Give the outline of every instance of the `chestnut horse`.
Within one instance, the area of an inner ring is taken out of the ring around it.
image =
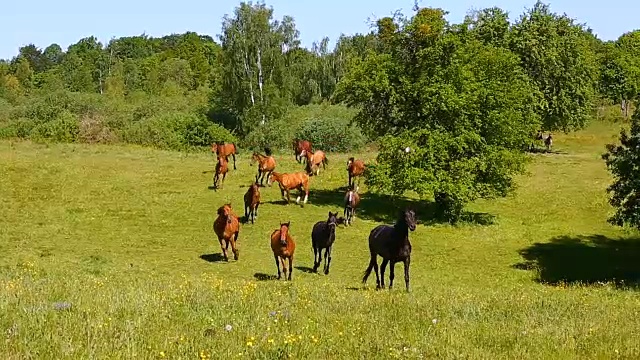
[[[258,215],[258,208],[260,204],[260,193],[257,176],[255,182],[251,185],[247,191],[244,196],[245,217],[248,222],[250,218],[252,224],[253,224]]]
[[[346,219],[345,222],[346,225],[351,225],[355,216],[356,210],[360,202],[360,197],[358,193],[358,188],[357,185],[355,190],[348,190],[344,198],[344,215]]]
[[[303,150],[303,156],[305,156],[307,160],[306,165],[306,170],[308,174],[312,176],[314,172],[313,171],[313,167],[316,167],[316,175],[319,175],[320,169],[320,164],[322,164],[324,170],[328,164],[328,160],[324,152],[320,150],[318,150],[313,153],[309,152],[310,151]]]
[[[268,185],[270,186],[274,181],[279,183],[282,197],[290,204],[290,190],[297,188],[300,191],[300,195],[296,198],[296,203],[300,202],[301,195],[304,193],[304,203],[307,203],[309,192],[309,177],[305,172],[287,173],[280,173],[273,171],[268,179]],[[286,199],[285,196],[285,191],[286,193]]]
[[[237,216],[234,215],[230,204],[226,204],[217,209],[218,216],[214,222],[213,229],[219,240],[225,261],[228,261],[227,250],[230,243],[234,255],[234,259],[238,260],[239,251],[237,248],[237,244],[240,225]],[[226,244],[222,244],[224,240]]]
[[[355,180],[356,177],[360,177],[364,174],[365,168],[365,163],[361,160],[355,160],[354,157],[350,157],[347,162],[348,180],[348,188],[353,188],[352,180]]]
[[[295,242],[293,238],[289,233],[290,221],[289,222],[280,224],[280,228],[276,230],[271,234],[270,241],[276,264],[278,271],[278,275],[277,279],[281,279],[280,263],[284,271],[285,279],[292,280],[293,262],[293,257],[295,249]],[[287,279],[287,267],[284,260],[288,260],[289,270],[289,274]]]
[[[258,162],[258,174],[256,178],[256,183],[259,178],[260,180],[260,185],[263,185],[265,175],[269,177],[271,173],[275,170],[276,166],[276,162],[273,156],[269,155],[263,155],[259,153],[254,152],[251,159],[250,164],[252,167],[255,162]]]
[[[293,148],[296,160],[300,163],[303,158],[302,153],[304,151],[310,152],[312,151],[310,142],[305,140],[294,139],[293,142]]]
[[[216,189],[218,188],[218,184],[220,180],[220,175],[222,175],[222,180],[220,183],[220,188],[222,188],[222,186],[226,177],[226,175],[228,171],[228,163],[225,157],[223,156],[218,156],[218,161],[215,168],[214,181],[214,188]]]
[[[218,157],[223,156],[228,162],[228,156],[231,155],[233,159],[234,170],[236,170],[236,154],[238,154],[237,148],[235,143],[230,143],[226,144],[222,142],[211,143],[211,152],[216,153]]]

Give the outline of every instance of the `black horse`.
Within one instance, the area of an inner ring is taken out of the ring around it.
[[[312,245],[314,253],[314,264],[313,271],[316,272],[322,261],[322,250],[325,249],[325,260],[324,273],[325,275],[329,273],[329,268],[331,260],[331,252],[332,246],[335,240],[335,231],[338,220],[337,217],[338,213],[329,212],[327,221],[318,221],[313,227],[311,236],[312,238]]]
[[[394,277],[394,268],[396,262],[403,262],[405,276],[406,290],[409,291],[409,273],[411,246],[408,235],[409,231],[414,231],[416,227],[415,211],[406,209],[400,212],[399,216],[394,226],[384,225],[379,225],[372,230],[369,237],[370,262],[368,267],[365,271],[363,279],[363,284],[365,283],[373,268],[375,270],[377,289],[384,288],[384,275],[387,264],[390,262],[390,277],[389,289],[392,288]],[[379,254],[383,259],[381,266],[381,273],[379,276],[377,258]]]

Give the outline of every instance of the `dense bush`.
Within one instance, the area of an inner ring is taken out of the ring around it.
[[[45,141],[47,140],[57,142],[76,142],[78,138],[79,128],[79,124],[77,116],[66,110],[58,114],[55,119],[37,124],[30,132],[30,138],[36,141]]]
[[[366,144],[366,139],[361,130],[357,126],[352,124],[344,119],[339,119],[327,117],[308,119],[297,132],[297,137],[303,139],[309,140],[313,145],[313,149],[320,149],[325,151],[340,152],[345,152],[359,149]]]

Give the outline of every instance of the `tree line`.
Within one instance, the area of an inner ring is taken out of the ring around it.
[[[640,29],[623,34],[615,41],[601,41],[590,29],[564,14],[552,13],[547,5],[539,1],[512,22],[504,10],[495,7],[472,12],[459,24],[447,22],[445,9],[415,7],[410,17],[400,13],[376,20],[369,33],[341,36],[330,50],[328,37],[308,48],[302,47],[293,17],[274,18],[273,9],[262,3],[241,2],[223,21],[220,39],[190,32],[157,38],[144,35],[118,38],[102,44],[94,37],[83,38],[64,51],[55,43],[42,50],[33,45],[22,46],[14,59],[0,61],[0,137],[48,138],[61,141],[121,141],[177,149],[202,146],[214,140],[237,141],[248,147],[288,147],[293,136],[304,136],[323,145],[326,151],[351,151],[373,140],[379,147],[378,160],[369,169],[366,181],[373,191],[398,194],[411,190],[425,197],[433,197],[443,218],[458,220],[465,204],[477,198],[504,196],[514,188],[514,176],[524,171],[526,149],[536,131],[567,132],[582,129],[593,116],[598,103],[618,104],[621,116],[629,119],[631,106],[640,93]]]

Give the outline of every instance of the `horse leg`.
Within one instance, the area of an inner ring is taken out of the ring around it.
[[[379,269],[377,261],[378,260],[374,258],[378,256],[374,253],[372,254],[373,262],[373,268],[375,272],[376,276],[376,289],[380,289],[381,284],[380,281]]]
[[[285,261],[285,258],[281,256],[280,259],[283,270],[285,281],[287,278],[287,269]]]
[[[286,200],[285,194],[285,190],[281,188],[280,191],[281,189],[281,195],[283,200]]]
[[[289,266],[289,275],[288,280],[291,281],[292,279],[293,265],[292,267],[293,260],[293,256],[291,256],[288,258]]]
[[[234,260],[236,260],[237,262],[239,255],[239,250],[237,249],[237,245],[236,243],[238,239],[239,233],[239,229],[230,240],[233,254],[234,254]]]
[[[313,272],[317,273],[317,270],[320,264],[320,261],[317,260],[318,256],[318,248],[314,247],[313,249],[314,253],[314,263]]]
[[[254,218],[257,218],[258,216],[258,208],[260,204],[261,203],[257,203],[255,206],[254,213]]]
[[[409,284],[409,274],[410,260],[410,256],[408,256],[404,261],[404,267],[405,279],[406,289],[408,293],[410,291]]]
[[[291,199],[290,198],[290,192],[287,188],[286,193],[287,197],[286,201],[287,199],[287,204],[289,204]]]
[[[351,188],[352,184],[352,178],[351,173],[349,173],[348,178],[348,188]]]
[[[327,275],[329,274],[329,271],[331,259],[331,246],[329,246],[326,251],[325,256],[326,265],[324,273]]]
[[[389,262],[389,260],[385,258],[384,257],[381,266],[381,287],[383,290],[385,286],[384,283],[384,276],[386,269],[387,266]]]
[[[393,285],[394,275],[395,262],[393,261],[391,261],[390,264],[390,277],[389,286],[389,290],[391,290]]]
[[[221,183],[220,189],[221,188],[222,190],[226,176],[226,173],[224,173],[223,176]]]
[[[236,157],[235,153],[232,154],[234,166],[234,170],[237,170],[236,165]]]
[[[249,218],[250,212],[249,214],[250,206],[252,205],[248,204],[245,204],[245,217],[248,221],[249,219]]]
[[[280,264],[278,256],[274,254],[274,257],[277,268],[278,276],[277,278],[278,280],[281,279],[281,275]]]
[[[225,261],[228,261],[228,258],[226,249],[224,243],[223,245],[223,241],[227,242],[221,238],[219,238],[220,245],[223,255]]]

